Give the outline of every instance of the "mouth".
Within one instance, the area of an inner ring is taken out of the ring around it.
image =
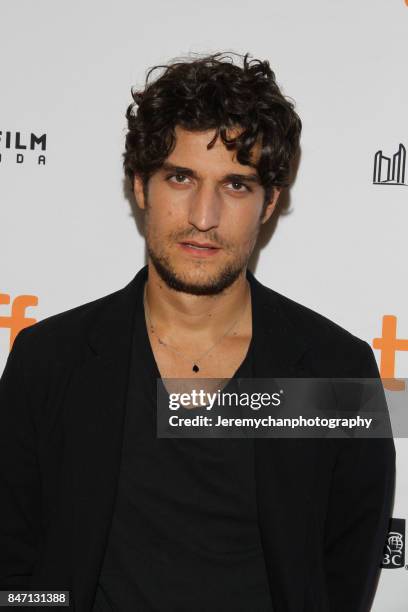
[[[201,256],[206,255],[213,255],[217,253],[217,252],[221,250],[219,247],[214,246],[208,243],[189,242],[187,241],[179,243],[179,245],[184,251],[197,255]]]

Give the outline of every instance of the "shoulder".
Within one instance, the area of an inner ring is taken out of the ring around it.
[[[45,356],[49,359],[57,356],[62,357],[78,350],[78,346],[82,343],[84,335],[92,324],[108,306],[118,300],[124,288],[111,293],[47,317],[23,329],[17,334],[13,346],[13,350],[32,358],[35,354],[37,360]]]
[[[303,341],[306,348],[305,357],[314,372],[321,372],[325,375],[329,375],[333,372],[340,376],[354,375],[358,372],[360,376],[377,376],[378,372],[373,351],[367,342],[328,317],[270,288],[265,287],[269,300],[279,311],[286,322],[289,330]]]

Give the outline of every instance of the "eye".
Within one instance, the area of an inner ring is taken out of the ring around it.
[[[174,177],[183,178],[189,178],[184,175],[179,173],[175,174],[171,174],[166,177],[166,180],[170,181],[170,179]],[[184,182],[181,182],[177,180],[171,182],[175,182],[179,184],[184,184]]]
[[[232,182],[228,184],[233,185],[237,185],[245,188],[244,191],[252,191],[251,190],[248,186],[243,183],[236,181],[232,181]],[[243,191],[241,190],[232,189],[234,190],[232,191],[240,192],[242,193]]]

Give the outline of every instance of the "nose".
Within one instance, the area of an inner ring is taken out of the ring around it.
[[[207,231],[218,226],[220,222],[221,206],[221,200],[215,188],[210,185],[205,185],[203,184],[192,194],[189,206],[189,214],[188,219],[189,223],[201,231]]]

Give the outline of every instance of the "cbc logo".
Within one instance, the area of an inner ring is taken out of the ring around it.
[[[403,534],[398,532],[393,531],[388,533],[388,538],[386,547],[386,551],[383,558],[383,566],[401,567],[403,563],[403,551],[404,545],[403,538]]]
[[[404,519],[392,517],[389,523],[389,529],[383,551],[383,555],[381,567],[389,569],[399,568],[403,568],[405,563],[405,526],[406,520]]]

